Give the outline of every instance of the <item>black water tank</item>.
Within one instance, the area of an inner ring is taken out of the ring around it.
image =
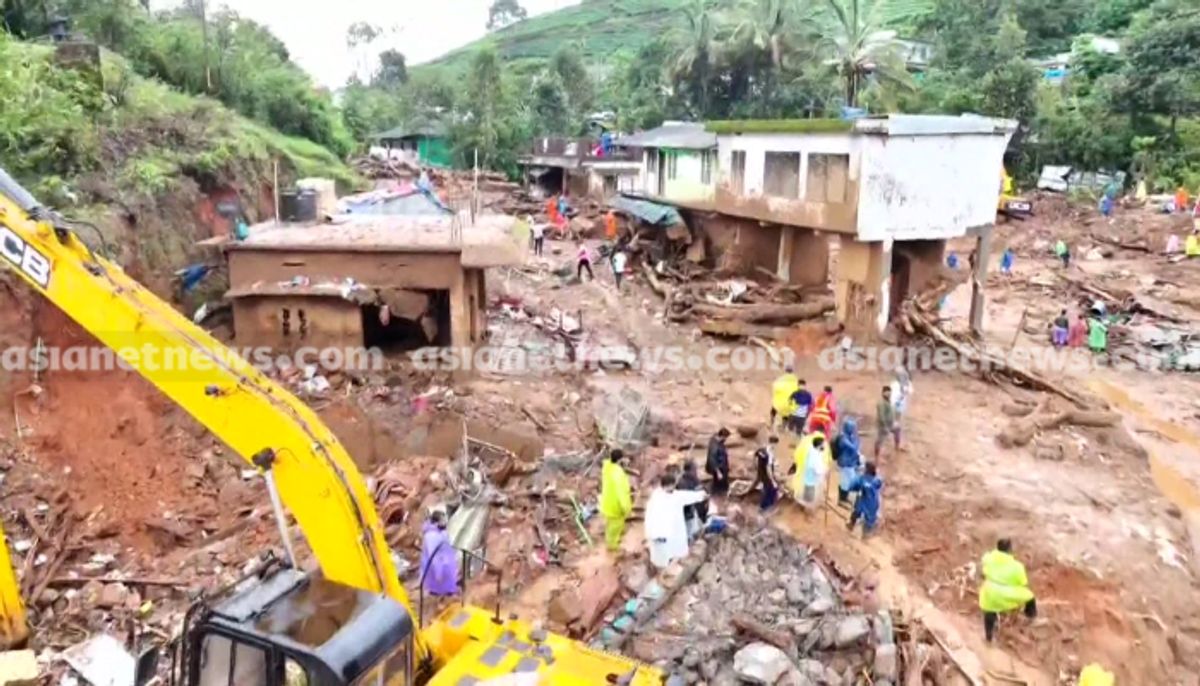
[[[298,195],[298,191],[284,191],[279,194],[279,220],[287,222],[296,221],[295,217],[297,213]]]
[[[317,193],[312,190],[306,189],[298,192],[296,199],[295,210],[296,218],[289,221],[304,222],[308,222],[315,221],[317,217]]]

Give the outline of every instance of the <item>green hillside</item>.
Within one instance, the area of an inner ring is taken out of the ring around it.
[[[471,55],[483,45],[492,44],[506,61],[539,63],[549,58],[563,44],[581,45],[581,55],[589,61],[596,62],[619,52],[634,52],[642,45],[667,33],[682,22],[681,9],[689,0],[585,0],[580,5],[544,14],[516,23],[446,54],[428,65],[458,68],[466,65]]]

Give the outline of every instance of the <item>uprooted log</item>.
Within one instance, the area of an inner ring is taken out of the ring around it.
[[[1068,400],[1080,408],[1085,408],[1089,405],[1082,396],[1032,371],[1013,365],[998,357],[977,348],[972,344],[958,341],[949,336],[926,315],[920,312],[911,299],[903,308],[904,329],[910,332],[925,335],[952,349],[962,358],[972,363],[975,368],[984,370],[986,374],[1004,376],[1023,386],[1051,393]]]
[[[770,322],[785,323],[820,317],[835,309],[834,299],[829,296],[822,296],[810,302],[795,304],[757,304],[735,305],[716,305],[705,303],[694,303],[691,310],[696,314],[719,320],[731,320],[752,323],[766,323]]]
[[[1120,241],[1120,240],[1099,235],[1092,233],[1089,237],[1094,241],[1127,250],[1149,253],[1153,252],[1152,248],[1142,243],[1132,243]]]
[[[732,617],[731,624],[737,631],[749,635],[755,639],[776,647],[784,651],[789,657],[794,659],[798,654],[798,648],[792,634],[786,631],[774,629],[745,614],[737,614]]]
[[[996,436],[996,442],[1004,448],[1020,447],[1029,444],[1037,433],[1058,428],[1064,425],[1104,428],[1116,426],[1120,421],[1120,415],[1113,412],[1104,411],[1071,409],[1063,412],[1049,413],[1038,413],[1012,422]]]

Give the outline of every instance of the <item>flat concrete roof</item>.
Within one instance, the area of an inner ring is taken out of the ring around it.
[[[497,214],[478,215],[474,225],[461,229],[461,242],[451,241],[453,217],[434,215],[337,215],[329,222],[277,224],[273,221],[263,222],[250,227],[249,236],[243,241],[228,240],[221,246],[230,251],[289,251],[393,253],[462,254],[462,264],[467,267],[507,266],[523,263],[524,252],[512,236],[515,217]]]

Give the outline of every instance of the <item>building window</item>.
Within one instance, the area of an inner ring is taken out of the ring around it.
[[[706,185],[712,183],[712,177],[713,165],[715,153],[708,151],[701,152],[701,182]]]
[[[308,323],[305,310],[299,308],[297,311],[299,323],[299,335],[301,339],[307,338],[308,332]]]
[[[745,182],[746,152],[743,150],[736,150],[732,152],[731,165],[731,188],[734,193],[741,194],[745,192]]]
[[[287,308],[282,308],[282,335],[287,338],[291,333],[291,311]]]
[[[678,169],[678,153],[671,152],[666,154],[667,164],[667,175],[668,179],[673,180],[677,179]]]
[[[846,203],[846,198],[849,162],[849,154],[810,154],[809,160],[806,189],[806,199],[815,202],[838,203]]]
[[[766,152],[764,162],[764,193],[771,196],[787,198],[799,198],[800,152]]]

